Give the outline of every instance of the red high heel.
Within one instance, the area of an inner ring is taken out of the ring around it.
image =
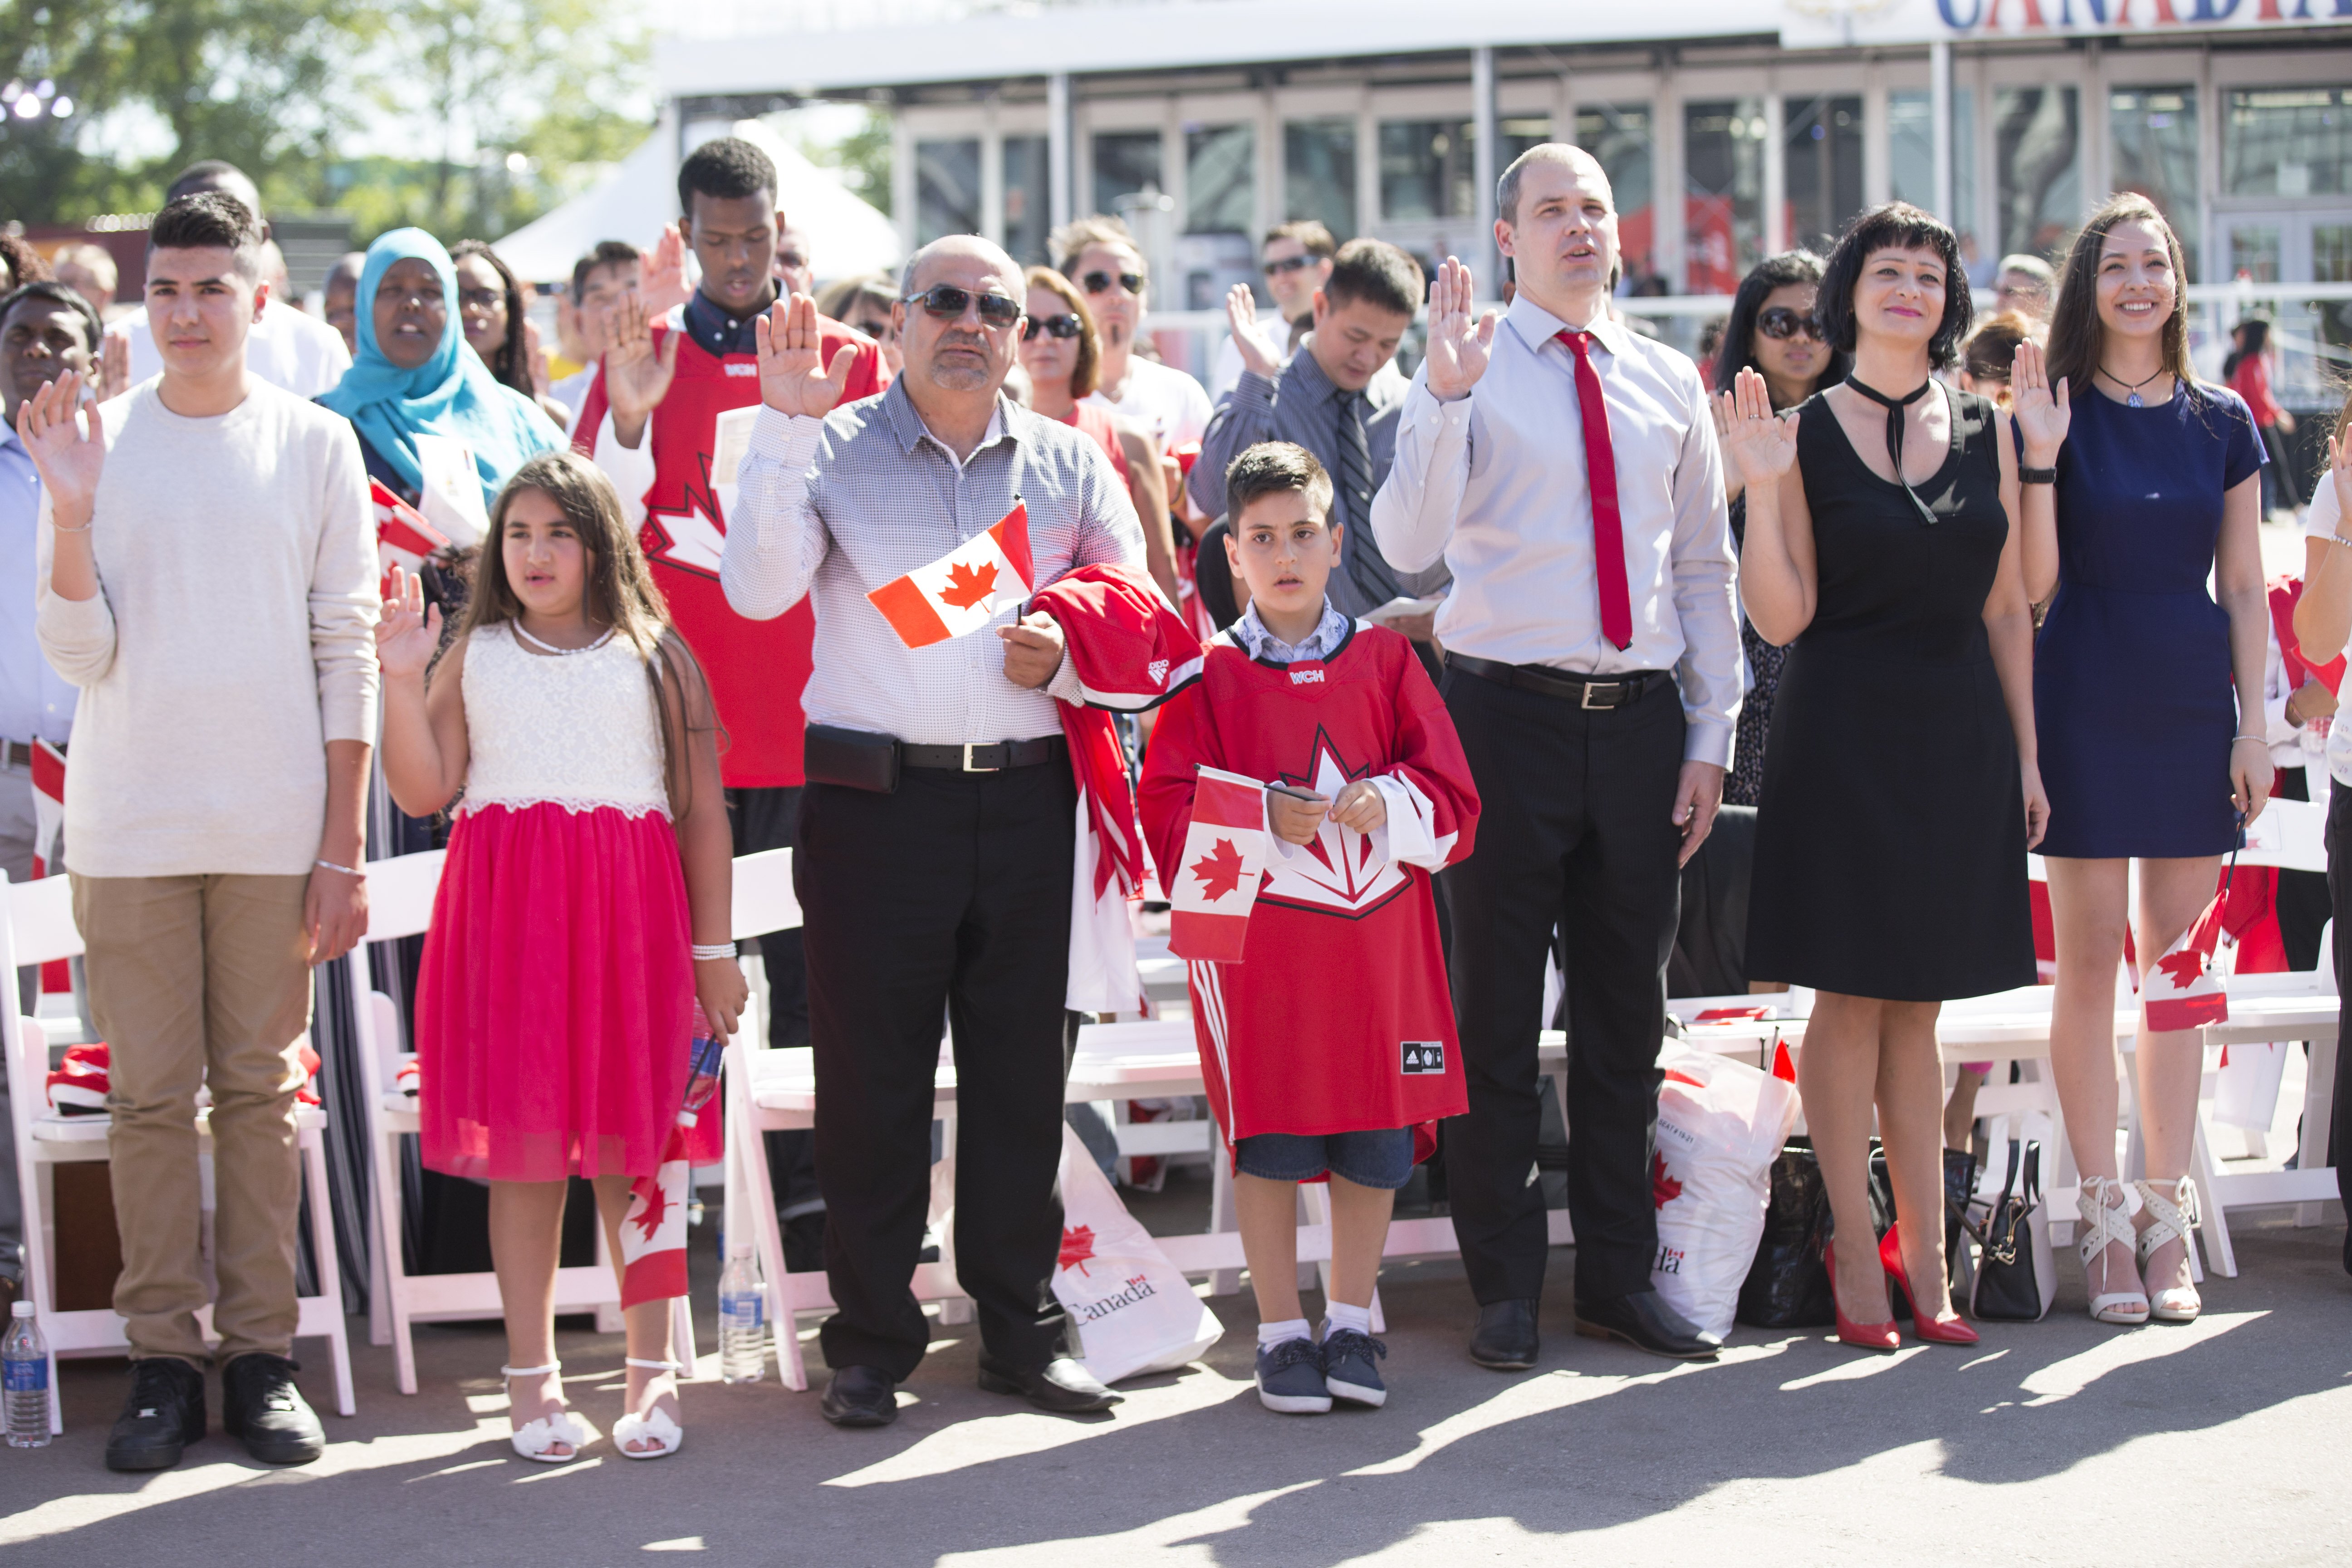
[[[1912,1313],[1916,1333],[1923,1342],[1958,1345],[1972,1345],[1979,1342],[1979,1336],[1955,1311],[1948,1316],[1930,1321],[1918,1311],[1901,1257],[1898,1226],[1891,1226],[1879,1246],[1879,1258],[1887,1275],[1901,1290]]]
[[[1838,1339],[1843,1343],[1874,1352],[1893,1352],[1900,1348],[1900,1341],[1895,1323],[1891,1319],[1882,1323],[1858,1324],[1847,1317],[1838,1298],[1832,1238],[1824,1242],[1824,1264],[1829,1272]]]

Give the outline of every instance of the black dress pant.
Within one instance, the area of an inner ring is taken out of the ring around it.
[[[2341,995],[2352,999],[2352,942],[2346,933],[2352,929],[2352,788],[2338,784],[2330,794],[2326,827],[2327,878],[2335,921],[2334,953],[2322,956],[2322,961],[2332,964]],[[2352,1000],[2340,1010],[2333,1095],[2332,1127],[2326,1130],[2304,1128],[2301,1142],[2306,1148],[2324,1138],[2327,1160],[2336,1172],[2339,1194],[2352,1211],[2352,1036],[2346,1035],[2342,1026],[2352,1015]],[[2352,1237],[2347,1237],[2347,1269],[2352,1269]],[[2298,1163],[2308,1167],[2308,1158]]]
[[[1057,1171],[1062,1146],[1066,996],[1076,795],[1069,767],[1060,763],[984,774],[908,768],[895,795],[812,783],[803,797],[794,877],[803,910],[817,1099],[816,1171],[827,1207],[826,1267],[837,1311],[823,1327],[821,1343],[829,1366],[864,1365],[902,1381],[922,1362],[929,1325],[909,1287],[923,1237],[929,1188],[935,1072],[944,1017],[950,1029],[959,1083],[953,1250],[960,1281],[975,1301],[984,1350],[1013,1366],[1039,1367],[1063,1352],[1066,1322],[1049,1288],[1062,1234]]]
[[[1454,923],[1450,968],[1468,1089],[1468,1115],[1447,1124],[1448,1192],[1466,1274],[1480,1303],[1540,1296],[1548,1242],[1541,1187],[1531,1178],[1540,1123],[1537,1052],[1547,960],[1555,925],[1564,936],[1568,1049],[1569,1205],[1577,1244],[1576,1295],[1595,1301],[1649,1289],[1656,1239],[1650,1173],[1664,1013],[1664,973],[1678,923],[1680,835],[1670,816],[1686,729],[1679,696],[1670,680],[1619,710],[1585,710],[1574,701],[1517,689],[1450,668],[1443,689],[1482,800],[1475,850],[1444,873]]]
[[[810,1037],[803,931],[798,928],[761,935],[761,956],[768,988],[768,1043],[771,1048],[806,1047]],[[802,791],[801,786],[733,787],[726,791],[734,855],[740,856],[794,847]],[[812,1227],[821,1225],[824,1206],[815,1178],[813,1132],[803,1128],[766,1131],[763,1148],[779,1218],[788,1226],[800,1219]],[[802,1243],[797,1234],[788,1238],[788,1252],[798,1254]],[[815,1264],[795,1255],[793,1267],[812,1268]]]

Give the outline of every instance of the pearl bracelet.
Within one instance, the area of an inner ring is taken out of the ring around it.
[[[314,866],[364,880],[366,873],[362,869],[333,863],[323,858],[314,859]]]
[[[692,958],[697,962],[735,958],[737,951],[733,942],[710,944],[692,944],[690,950]]]
[[[2328,543],[2348,547],[2352,547],[2352,538],[2348,538],[2333,531],[2322,533],[2313,533],[2305,535],[2306,538],[2324,542]]]
[[[2270,743],[2266,736],[2240,734],[2233,737],[2233,743],[2249,742],[2267,746]]]

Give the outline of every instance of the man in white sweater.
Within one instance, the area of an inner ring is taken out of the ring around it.
[[[223,1427],[262,1462],[304,1463],[322,1452],[324,1433],[291,1378],[299,1170],[294,1114],[303,1075],[294,1046],[310,1014],[310,964],[347,952],[365,931],[362,806],[379,693],[372,630],[379,609],[372,509],[356,437],[342,419],[251,376],[244,340],[268,301],[255,266],[263,237],[253,213],[231,197],[207,192],[169,203],[151,230],[145,304],[163,373],[76,420],[84,385],[70,373],[39,392],[18,415],[18,432],[43,480],[36,631],[49,661],[81,691],[67,786],[68,866],[95,1021],[110,1046],[112,1184],[124,1260],[113,1303],[128,1322],[134,1384],[107,1444],[110,1468],[163,1469],[205,1432],[205,1363],[221,1365]],[[213,1352],[195,1317],[208,1298],[201,1253],[195,1096],[210,1086],[215,1199]]]

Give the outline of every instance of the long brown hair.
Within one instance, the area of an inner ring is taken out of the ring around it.
[[[1076,356],[1068,382],[1073,399],[1083,400],[1098,388],[1100,348],[1098,332],[1090,310],[1079,289],[1062,273],[1039,265],[1026,268],[1024,281],[1027,289],[1045,289],[1065,301],[1080,322]]]
[[[507,575],[502,545],[508,515],[517,496],[536,490],[553,501],[579,537],[588,559],[583,606],[591,621],[608,627],[635,650],[646,669],[663,752],[665,779],[675,819],[684,816],[691,796],[687,743],[698,734],[720,731],[705,677],[692,652],[674,629],[636,536],[626,523],[618,494],[611,480],[588,459],[571,448],[540,454],[515,470],[490,510],[490,527],[476,563],[471,594],[459,636],[467,638],[478,629],[520,620],[523,608]]]
[[[2161,332],[2162,363],[2185,391],[2198,384],[2189,352],[2185,268],[2180,244],[2170,224],[2153,202],[2141,194],[2126,192],[2114,196],[2091,217],[2077,235],[2061,270],[2047,352],[2047,374],[2053,384],[2064,376],[2075,396],[2089,391],[2102,362],[2105,329],[2097,311],[2097,274],[2105,237],[2116,226],[2132,221],[2147,225],[2163,237],[2174,281],[2173,307]]]

